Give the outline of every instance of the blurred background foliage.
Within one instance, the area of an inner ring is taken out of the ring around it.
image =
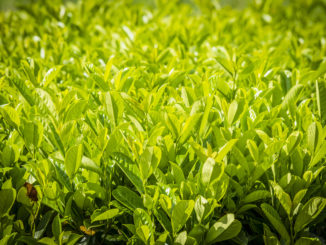
[[[250,5],[261,6],[265,6],[265,9],[275,5],[275,8],[282,6],[285,6],[290,4],[298,6],[300,8],[304,8],[309,7],[308,10],[314,10],[316,14],[320,14],[321,15],[325,14],[326,8],[326,0],[177,0],[176,2],[186,3],[191,5],[195,7],[202,5],[203,6],[214,6],[214,8],[229,7],[238,9],[242,9]],[[0,0],[0,10],[14,9],[21,5],[38,4],[43,4],[41,3],[50,0]],[[137,4],[141,3],[146,5],[155,6],[159,2],[164,2],[164,0],[156,1],[158,0],[130,0],[130,2]],[[58,2],[76,2],[76,0],[54,0]],[[103,0],[106,1],[111,1],[109,0]],[[115,1],[120,1],[118,0],[112,0]]]

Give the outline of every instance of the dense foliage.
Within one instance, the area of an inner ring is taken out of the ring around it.
[[[326,171],[325,167],[326,143],[326,1],[301,0],[291,1],[269,0],[253,1],[243,9],[222,8],[218,1],[109,1],[105,0],[79,1],[43,0],[0,12],[0,244],[248,244],[287,245],[324,244],[326,229]]]

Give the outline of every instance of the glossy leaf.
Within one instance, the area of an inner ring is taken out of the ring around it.
[[[271,196],[270,192],[265,190],[257,190],[255,191],[254,191],[250,193],[242,200],[244,204],[245,203],[250,203],[258,201],[263,199],[270,198]]]
[[[281,186],[275,183],[272,183],[272,186],[274,190],[274,192],[277,198],[286,212],[288,216],[291,216],[292,208],[292,202],[290,196],[283,190]]]
[[[222,241],[230,239],[236,236],[237,236],[240,231],[242,226],[240,222],[234,218],[234,214],[229,213],[225,215],[218,220],[208,231],[205,239],[205,243],[210,244],[220,241]]]
[[[111,219],[118,215],[119,213],[119,209],[110,209],[100,214],[93,219],[92,218],[92,222],[100,221],[105,220]]]
[[[114,198],[117,200],[126,207],[133,211],[137,208],[143,208],[143,203],[141,197],[136,194],[136,193],[132,191],[128,188],[123,186],[118,186],[112,193]]]
[[[186,222],[189,218],[192,213],[194,206],[194,201],[192,200],[180,200],[174,207],[172,213],[171,221],[172,223],[172,229],[174,234],[178,232],[185,224]]]
[[[52,225],[52,231],[56,240],[59,244],[61,244],[60,233],[61,235],[62,229],[60,218],[60,216],[58,215],[57,214],[53,220]]]
[[[83,146],[81,145],[76,145],[69,148],[69,149],[66,153],[65,159],[64,161],[66,172],[71,179],[78,170],[81,164],[82,157],[83,153]]]
[[[266,203],[261,204],[261,208],[263,212],[276,231],[277,231],[286,243],[286,244],[290,243],[290,236],[281,219],[279,215],[275,209],[270,205]]]
[[[11,189],[4,189],[0,190],[0,197],[1,195],[0,202],[0,217],[5,214],[8,213],[11,209],[15,201],[16,197],[16,193],[15,189],[9,188]]]
[[[27,146],[33,149],[34,149],[40,146],[43,136],[43,127],[41,123],[39,122],[26,122],[24,125],[23,133],[25,141]]]
[[[322,212],[326,205],[326,199],[321,197],[313,197],[305,204],[298,214],[298,215],[295,222],[294,229],[295,233],[300,231],[311,222]]]
[[[215,182],[218,181],[220,179],[224,172],[224,164],[222,163],[217,162],[212,158],[207,158],[202,168],[201,176],[201,180],[204,185],[207,185],[213,182],[214,180]]]

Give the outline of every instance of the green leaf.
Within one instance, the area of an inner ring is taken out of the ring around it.
[[[160,63],[164,62],[171,53],[168,47],[167,49],[166,49],[161,52],[160,53],[157,58],[156,61],[156,63]]]
[[[110,209],[100,214],[94,218],[92,218],[92,223],[98,221],[106,220],[111,219],[118,215],[119,213],[119,209]]]
[[[32,206],[33,204],[31,200],[28,196],[27,194],[27,190],[24,186],[20,188],[17,194],[17,201],[28,207]]]
[[[157,208],[155,209],[154,210],[154,214],[157,219],[164,229],[170,233],[172,233],[172,228],[171,223],[168,216],[166,214],[163,210],[162,208]]]
[[[136,228],[136,233],[141,240],[146,244],[149,239],[151,234],[150,231],[149,227],[146,225],[141,225],[140,227]]]
[[[296,209],[297,207],[300,203],[304,197],[307,192],[308,189],[303,189],[299,191],[298,191],[294,197],[293,200],[293,209]]]
[[[232,125],[233,121],[234,121],[235,117],[236,114],[238,109],[238,105],[237,101],[234,100],[230,105],[229,107],[228,114],[228,121],[229,125]]]
[[[17,234],[15,233],[12,233],[9,235],[2,236],[4,237],[0,240],[0,245],[6,245],[11,243],[9,242],[11,238],[12,238]]]
[[[179,166],[176,164],[172,162],[170,162],[171,168],[171,173],[174,178],[176,183],[179,185],[181,184],[181,182],[185,180],[185,177],[183,171],[180,166]]]
[[[272,186],[274,190],[276,196],[279,201],[286,212],[289,218],[291,216],[292,206],[292,202],[290,197],[282,188],[282,187],[277,184],[272,182]]]
[[[204,113],[202,117],[200,126],[199,131],[199,136],[202,137],[204,136],[204,131],[206,127],[208,119],[209,114],[211,110],[213,103],[213,97],[211,96],[210,95],[207,99],[205,108]]]
[[[172,229],[174,234],[175,234],[184,226],[186,222],[189,218],[193,210],[194,206],[194,201],[192,200],[181,200],[175,205],[172,211],[172,218],[171,216],[172,224]]]
[[[0,217],[9,212],[11,209],[15,201],[16,197],[16,190],[11,188],[9,189],[4,189],[0,190]]]
[[[312,154],[314,153],[317,147],[318,143],[319,135],[320,133],[316,124],[316,122],[314,122],[310,124],[307,130],[307,137],[309,150],[310,150]]]
[[[46,90],[41,88],[36,88],[35,91],[35,102],[39,110],[40,114],[44,115],[48,115],[52,120],[56,122],[57,118],[57,108],[53,101],[51,94]]]
[[[100,167],[91,159],[87,157],[83,156],[82,157],[80,167],[99,174],[100,176],[102,173],[102,171]]]
[[[205,186],[208,185],[214,181],[215,182],[219,180],[222,176],[224,172],[224,164],[219,162],[217,162],[212,158],[207,158],[202,168],[201,175],[201,181]]]
[[[187,233],[188,232],[184,231],[180,233],[179,233],[176,237],[174,241],[174,245],[185,245],[187,240]]]
[[[208,202],[204,197],[201,196],[197,197],[197,198],[195,202],[195,206],[194,207],[197,219],[200,224],[201,222],[201,221],[204,215],[205,209],[206,206]]]
[[[104,81],[107,82],[108,82],[108,80],[112,66],[114,58],[114,56],[111,56],[106,65],[104,77]]]
[[[326,154],[326,141],[324,141],[319,148],[315,154],[313,158],[312,156],[310,163],[309,164],[309,168],[311,168],[321,161],[325,156]]]
[[[276,235],[270,231],[269,227],[267,225],[263,224],[264,226],[264,237],[263,235],[265,245],[281,245],[281,244]]]
[[[247,146],[249,150],[250,154],[254,161],[259,162],[259,151],[257,146],[255,142],[249,139],[247,141]]]
[[[139,208],[138,208],[134,211],[133,215],[135,227],[139,227],[143,225],[147,225],[149,228],[151,232],[152,235],[154,231],[154,226],[151,219],[150,215],[143,209]]]
[[[301,82],[305,84],[306,83],[309,81],[314,81],[316,80],[325,73],[326,73],[326,63],[324,60],[319,66],[317,70],[313,70],[308,72],[302,76],[301,81]]]
[[[239,234],[240,231],[242,226],[240,222],[234,218],[234,214],[230,213],[231,214],[227,214],[222,217],[212,226],[209,229],[206,236],[205,241],[206,244],[211,244],[217,242],[226,240],[231,239]]]
[[[320,238],[306,237],[300,237],[295,243],[295,245],[322,245],[322,242],[318,239]]]
[[[8,167],[12,165],[14,163],[18,161],[19,155],[19,150],[17,146],[15,145],[6,145],[2,151],[0,155],[0,160],[4,167]]]
[[[282,109],[286,109],[290,106],[294,105],[298,99],[299,97],[300,99],[300,94],[304,87],[302,84],[296,84],[289,90],[284,99],[281,105]]]
[[[65,171],[64,171],[56,165],[54,164],[53,164],[55,169],[57,181],[58,180],[60,183],[61,184],[67,188],[67,190],[71,191],[72,193],[73,189],[71,182],[69,181],[69,177],[66,173]]]
[[[258,201],[263,199],[270,198],[271,196],[270,192],[265,190],[256,190],[252,192],[247,195],[242,201],[244,203],[250,203]]]
[[[39,242],[35,239],[30,236],[21,236],[16,240],[19,242],[23,242],[23,244],[32,245],[38,245],[45,244],[40,242]],[[47,239],[43,239],[46,241],[46,244],[53,245],[56,243],[52,243],[53,239],[49,239],[51,238]]]
[[[195,224],[191,230],[188,235],[188,238],[192,238],[196,240],[196,243],[194,244],[204,244],[204,238],[207,230],[204,226]]]
[[[201,117],[201,114],[198,113],[193,115],[189,117],[188,117],[183,127],[182,128],[180,135],[181,135],[178,142],[181,145],[183,145],[191,135],[192,132],[195,128]]]
[[[217,50],[215,58],[220,65],[224,70],[230,77],[233,77],[233,66],[232,61],[225,47],[220,46],[216,48],[216,52]]]
[[[133,211],[137,208],[144,208],[142,198],[128,188],[123,186],[119,186],[114,190],[113,189],[112,194],[114,198],[126,207]]]
[[[55,143],[58,147],[62,155],[65,155],[65,150],[63,144],[59,135],[56,128],[52,122],[51,123],[50,121],[49,126],[54,137]]]
[[[165,119],[166,126],[170,131],[173,137],[174,138],[178,138],[179,136],[178,119],[173,114],[169,113],[165,113],[164,119]],[[192,127],[188,126],[188,129]],[[189,124],[191,123],[190,121]]]
[[[305,204],[298,214],[298,215],[295,222],[294,229],[296,233],[300,231],[306,226],[310,223],[322,212],[326,205],[326,198],[318,197],[313,197]]]
[[[27,122],[25,123],[24,124],[23,133],[25,142],[26,142],[27,147],[34,149],[40,146],[41,143],[43,138],[43,127],[41,123],[39,122]]]
[[[51,210],[47,212],[42,216],[42,217],[37,226],[36,229],[34,236],[35,239],[40,239],[46,230],[48,225],[50,222],[55,211]]]
[[[284,225],[279,215],[275,209],[270,205],[266,203],[262,203],[264,204],[261,204],[261,208],[265,215],[278,233],[279,233],[284,240],[286,244],[289,244],[290,242],[290,238],[289,234]]]
[[[242,206],[237,210],[237,212],[235,213],[240,214],[246,212],[248,210],[255,208],[257,208],[257,205],[253,204],[246,204]]]
[[[22,60],[21,63],[22,66],[25,74],[28,79],[32,82],[34,86],[37,86],[38,84],[35,77],[34,73],[33,69],[34,71],[34,60],[32,60],[31,65],[26,60]],[[31,61],[30,59],[29,61]]]
[[[208,195],[208,197],[211,197],[216,199],[216,201],[220,201],[223,198],[227,191],[229,184],[229,179],[227,175],[225,174],[224,174],[219,181],[215,182],[212,183],[209,187],[208,191],[206,192]]]
[[[326,118],[326,85],[324,81],[318,82],[316,79],[316,95],[317,105],[319,117],[323,120],[325,120]],[[326,72],[326,62],[323,63],[324,67],[324,72]]]
[[[134,40],[134,34],[130,29],[130,28],[125,25],[124,25],[121,27],[123,31],[130,41],[133,42]]]
[[[58,243],[61,244],[60,233],[61,235],[62,229],[59,213],[58,216],[57,214],[53,220],[52,225],[52,231],[55,238]]]
[[[255,131],[262,141],[267,145],[269,145],[272,141],[270,137],[269,137],[267,133],[261,130],[258,129],[256,130]]]
[[[81,164],[82,157],[83,153],[83,147],[81,144],[73,146],[71,148],[70,147],[66,153],[66,156],[64,162],[67,175],[68,175],[71,179],[78,170]]]
[[[241,222],[235,219],[232,223],[223,233],[219,235],[215,241],[218,242],[225,241],[233,238],[237,236],[240,232],[242,228],[242,226]]]
[[[69,238],[66,244],[69,245],[75,245],[80,238],[84,236],[77,234],[73,233],[69,235]]]
[[[140,176],[140,173],[137,166],[136,165],[130,158],[125,155],[121,153],[114,153],[113,157],[114,157],[115,162],[127,177],[134,185],[139,193],[144,193],[144,188],[142,180],[139,176]]]
[[[229,99],[231,96],[232,90],[231,90],[229,85],[226,81],[219,79],[215,76],[213,76],[209,78],[209,80],[211,83],[216,85],[216,88],[218,92],[222,94],[225,98]]]
[[[105,80],[105,78],[103,81],[103,78],[97,74],[90,74],[91,79],[97,84],[95,85],[98,85],[102,90],[106,92],[109,91],[110,87],[109,89],[109,85]]]
[[[153,172],[157,167],[161,159],[161,155],[162,155],[161,151],[159,147],[147,147],[144,151],[140,158],[139,169],[140,169],[140,173],[144,182],[150,177]]]
[[[217,155],[215,158],[216,163],[217,162],[221,162],[223,159],[232,148],[238,140],[239,139],[232,139],[230,140],[226,143],[226,144],[222,146]]]
[[[194,208],[195,210],[196,216],[199,223],[205,222],[205,219],[209,217],[210,214],[212,214],[215,208],[218,207],[217,203],[215,199],[210,199],[208,200],[201,196],[198,196],[196,199]]]
[[[160,234],[158,238],[156,239],[155,244],[156,245],[165,245],[168,239],[169,233],[167,232],[163,232],[165,233]]]
[[[118,125],[119,121],[119,120],[122,116],[124,109],[123,101],[122,101],[121,97],[118,93],[112,92],[107,92],[105,95],[105,108],[108,115],[110,121],[115,128]]]
[[[27,87],[24,81],[20,79],[15,77],[16,78],[11,79],[12,82],[16,87],[19,91],[20,93],[29,104],[30,106],[34,106],[35,104],[33,93],[33,90]]]
[[[48,70],[43,79],[42,84],[45,88],[46,87],[56,78],[60,71],[62,66],[55,66],[57,67],[53,67]]]
[[[291,155],[292,153],[296,148],[299,144],[301,140],[302,136],[302,134],[298,131],[294,131],[296,132],[292,132],[291,135],[287,138],[287,142],[286,149],[287,154]]]
[[[17,128],[20,126],[20,119],[18,114],[16,110],[10,106],[3,106],[5,107],[0,107],[0,110],[3,117],[7,122],[10,126]]]
[[[73,120],[77,120],[83,117],[83,114],[87,106],[87,101],[85,100],[77,100],[69,106],[65,115],[65,117],[64,121],[67,122]]]

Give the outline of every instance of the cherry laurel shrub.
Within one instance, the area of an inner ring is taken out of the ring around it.
[[[273,0],[249,1],[245,4],[228,6],[227,1],[165,0],[97,0],[87,1],[39,0],[24,2],[0,11],[0,244],[188,244],[237,244],[296,245],[325,244],[326,235],[326,139],[326,2],[322,0]]]

